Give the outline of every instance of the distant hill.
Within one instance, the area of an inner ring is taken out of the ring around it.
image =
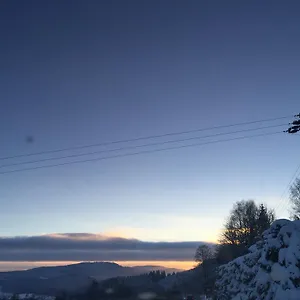
[[[2,292],[13,293],[29,293],[49,295],[56,295],[59,291],[74,292],[83,289],[90,285],[93,280],[99,281],[115,277],[141,275],[153,270],[164,270],[168,273],[178,272],[180,270],[166,268],[159,266],[148,266],[126,267],[121,266],[115,263],[105,262],[96,262],[92,263],[82,263],[64,266],[50,267],[43,267],[22,271],[0,272],[0,285],[2,289]]]

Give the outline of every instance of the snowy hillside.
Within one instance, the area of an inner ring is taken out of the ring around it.
[[[231,299],[238,300],[255,300],[259,299],[274,300],[293,300],[300,299],[300,221],[276,220],[269,229],[264,232],[262,241],[258,242],[249,249],[249,253],[236,259],[225,265],[219,267],[219,277],[216,284],[218,299],[223,300]]]

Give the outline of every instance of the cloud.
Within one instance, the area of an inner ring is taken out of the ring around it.
[[[192,260],[196,249],[202,242],[148,242],[135,239],[130,239],[115,237],[108,237],[104,235],[87,233],[66,233],[62,234],[53,234],[36,236],[8,237],[4,237],[0,238],[0,261],[63,261],[67,260],[80,261],[132,261],[149,260],[153,261],[164,260],[173,260],[188,261]]]

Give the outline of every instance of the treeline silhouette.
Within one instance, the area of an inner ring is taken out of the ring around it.
[[[139,281],[140,278],[142,282],[144,281],[146,286],[143,292],[150,292],[158,295],[162,293],[162,289],[159,289],[147,286],[148,282],[155,284],[167,277],[172,275],[176,275],[175,272],[167,274],[164,270],[155,270],[145,274],[135,276],[119,277],[112,278],[101,281],[93,280],[89,287],[84,291],[80,293],[72,294],[67,293],[63,292],[56,296],[56,300],[88,300],[111,299],[125,299],[136,298],[141,292],[141,288],[143,288],[143,285],[138,288],[135,288],[134,285],[130,284],[130,281]],[[177,293],[172,290],[168,293],[173,295]]]

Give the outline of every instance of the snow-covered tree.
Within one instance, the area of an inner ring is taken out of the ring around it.
[[[278,220],[273,223],[271,227],[263,233],[263,239],[257,242],[249,248],[249,253],[219,267],[218,272],[218,278],[216,282],[216,287],[217,299],[222,300],[256,300],[260,299],[271,300],[293,300],[300,299],[300,221]]]

